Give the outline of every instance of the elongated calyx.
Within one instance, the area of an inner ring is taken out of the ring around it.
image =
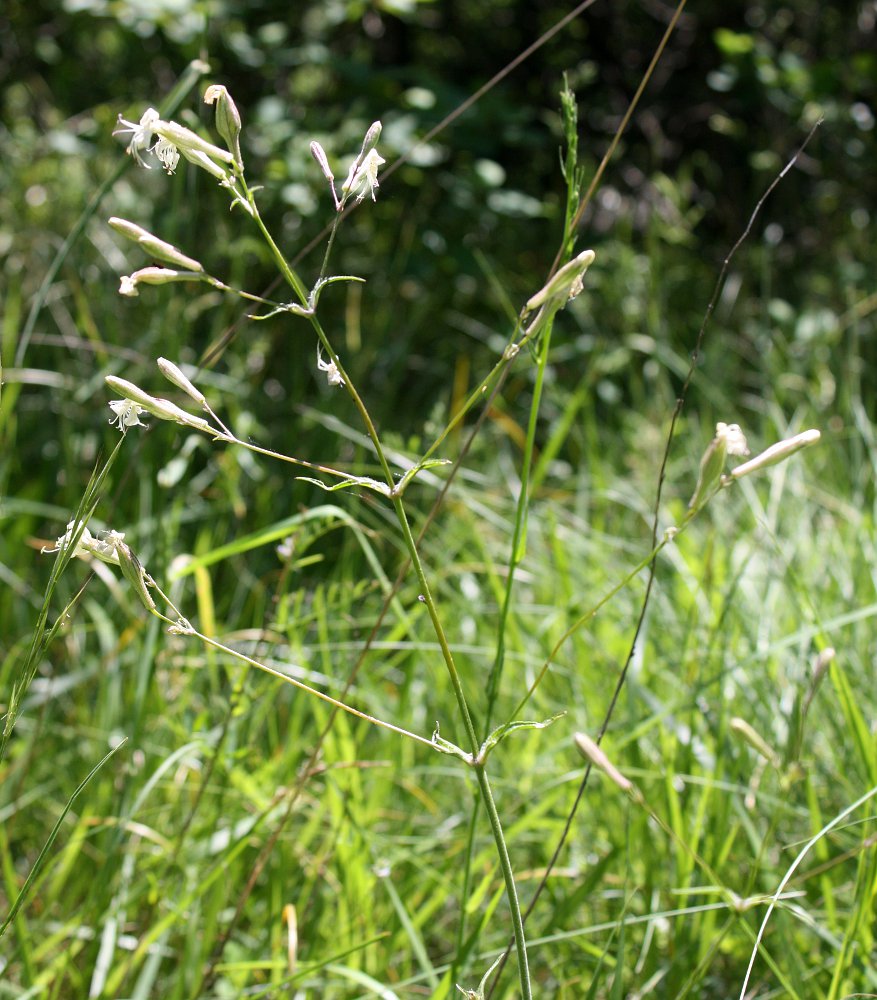
[[[219,85],[212,85],[205,91],[204,102],[209,105],[215,105],[215,124],[218,133],[225,141],[239,169],[243,169],[239,138],[242,130],[241,118],[237,108],[226,87]]]
[[[155,397],[147,393],[138,386],[124,379],[114,376],[107,376],[104,381],[114,391],[124,398],[130,400],[142,408],[160,419],[169,420],[194,429],[212,433],[217,433],[207,420],[189,413],[169,400],[159,397]]]
[[[702,457],[695,491],[689,503],[689,510],[697,510],[720,485],[727,457],[731,455],[748,455],[749,451],[745,436],[738,425],[719,422],[716,426],[715,436],[708,446]]]
[[[820,431],[816,429],[809,429],[799,434],[774,444],[747,462],[734,468],[730,474],[732,479],[737,479],[781,462],[799,450],[819,442],[821,435]]]
[[[544,287],[526,302],[525,312],[529,312],[551,303],[555,303],[559,309],[583,290],[583,278],[596,256],[593,250],[584,250],[557,271]]]
[[[206,401],[204,394],[189,380],[178,366],[169,360],[161,357],[157,359],[157,365],[164,376],[172,383],[182,390],[200,405],[204,405]]]
[[[125,237],[137,243],[149,254],[157,259],[188,271],[204,272],[203,265],[198,261],[186,255],[176,247],[162,240],[133,222],[117,217],[111,217],[108,221],[111,227]]]
[[[623,775],[609,760],[607,756],[597,743],[586,734],[579,732],[574,735],[574,742],[580,754],[605,773],[621,790],[628,792],[632,790],[633,786],[632,782]]]
[[[173,269],[157,267],[147,267],[120,278],[120,284],[119,293],[124,296],[135,297],[139,295],[138,284],[160,285],[178,282],[195,281],[201,281],[205,276],[203,271],[184,271]]]

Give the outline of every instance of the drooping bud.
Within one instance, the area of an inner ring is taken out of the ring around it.
[[[237,108],[226,87],[219,85],[213,85],[208,87],[204,95],[204,102],[209,105],[215,104],[215,122],[217,131],[226,142],[229,150],[233,155],[234,161],[239,169],[243,168],[239,139],[242,128],[241,118]]]
[[[172,245],[160,239],[133,222],[116,217],[111,217],[108,221],[110,226],[123,235],[142,246],[144,250],[152,256],[162,261],[190,271],[204,272],[203,265],[198,261],[189,257]]]
[[[319,142],[315,140],[310,143],[310,151],[320,168],[324,176],[330,183],[334,183],[334,175],[331,170],[325,150]]]
[[[836,650],[831,647],[827,647],[818,654],[814,663],[811,681],[811,687],[814,689],[819,685],[836,657]]]
[[[624,776],[609,760],[607,756],[597,743],[584,733],[576,733],[574,737],[575,744],[581,755],[605,773],[622,791],[630,792],[634,787],[631,781]]]
[[[816,429],[810,429],[792,437],[776,443],[749,461],[733,469],[730,474],[733,479],[739,479],[751,473],[767,468],[784,460],[799,450],[810,445],[817,443],[821,437],[820,431]]]
[[[200,405],[204,405],[206,401],[204,394],[186,377],[179,367],[172,362],[164,358],[157,358],[157,364],[163,375],[172,383],[182,390]]]
[[[155,402],[155,398],[147,393],[135,384],[127,380],[114,376],[105,376],[105,382],[109,387],[123,397],[136,403],[147,410],[151,404]]]
[[[781,766],[780,756],[747,721],[739,717],[733,717],[730,722],[730,730],[737,734],[770,764],[777,769]]]
[[[201,281],[204,277],[203,272],[195,271],[185,271],[156,267],[147,267],[134,272],[130,275],[121,277],[119,291],[123,296],[134,297],[139,295],[137,288],[138,284],[159,285],[177,282],[194,281]]]

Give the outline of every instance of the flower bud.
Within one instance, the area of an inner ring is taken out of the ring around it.
[[[527,301],[525,311],[530,312],[552,301],[557,303],[559,308],[582,291],[582,278],[595,259],[595,253],[591,250],[585,250],[559,269],[543,288]]]
[[[142,246],[144,250],[156,258],[163,261],[188,270],[203,272],[203,264],[187,256],[172,245],[160,239],[134,223],[117,217],[113,217],[108,220],[110,226],[123,235]]]
[[[137,284],[161,285],[169,283],[188,281],[201,281],[204,276],[202,272],[192,271],[181,271],[157,267],[147,267],[134,272],[130,275],[120,277],[120,294],[130,297],[138,296]]]
[[[241,119],[239,112],[226,87],[219,85],[213,85],[208,87],[204,95],[204,102],[209,105],[215,104],[215,122],[217,131],[225,141],[239,169],[243,169],[239,140],[242,128]]]
[[[382,130],[382,123],[379,121],[374,121],[365,134],[361,150],[358,158],[361,162],[369,152],[377,146]]]
[[[317,141],[310,142],[310,150],[312,155],[319,166],[321,171],[330,184],[334,182],[334,176],[330,168],[327,156],[321,144]]]
[[[215,430],[206,419],[189,413],[170,401],[162,398],[156,398],[157,407],[149,411],[162,419],[170,420],[178,424],[197,430],[215,434]]]
[[[109,387],[123,397],[136,403],[146,410],[156,399],[148,394],[133,383],[127,380],[114,376],[105,376],[105,382]]]
[[[310,144],[310,150],[323,175],[329,183],[331,192],[336,210],[339,208],[339,202],[337,194],[334,187],[334,175],[330,167],[326,153],[320,143],[313,140]]]
[[[822,680],[836,656],[836,650],[832,647],[826,647],[817,656],[813,666],[811,685],[814,689],[820,684]]]
[[[781,764],[779,756],[753,727],[745,720],[735,716],[730,722],[730,730],[737,734],[769,763],[775,768],[779,768]]]
[[[581,755],[605,773],[622,791],[630,792],[634,787],[631,781],[624,776],[609,760],[607,756],[597,743],[584,733],[576,733],[574,737],[575,744]]]
[[[206,401],[205,397],[184,374],[178,366],[166,359],[158,357],[157,362],[158,366],[164,376],[172,383],[182,390],[200,405],[204,405]]]
[[[799,450],[819,441],[821,437],[820,431],[816,429],[810,429],[790,438],[776,443],[749,461],[733,469],[730,474],[733,479],[739,479],[753,472],[769,467],[782,461]]]

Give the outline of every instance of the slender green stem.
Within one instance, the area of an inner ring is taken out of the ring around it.
[[[328,268],[328,264],[341,217],[336,211],[336,215],[333,221],[322,263],[318,280],[324,279]]]
[[[506,894],[511,916],[518,960],[520,981],[523,1000],[532,1000],[532,994],[522,915],[509,856],[501,823],[487,776],[484,763],[480,762],[473,765],[493,835],[505,884]],[[458,672],[423,567],[401,498],[395,496],[393,503],[421,590],[420,598],[426,606],[443,655],[474,759],[478,759],[479,743]]]
[[[321,343],[343,379],[343,383],[355,405],[371,440],[389,487],[392,489],[394,485],[393,475],[377,432],[369,413],[350,378],[333,348],[321,324],[314,314],[307,316]],[[300,277],[286,260],[261,218],[252,194],[244,185],[254,219],[272,252],[284,278],[297,294],[303,306],[308,305],[308,292]]]
[[[499,816],[489,783],[484,764],[477,764],[475,770],[488,818],[493,834],[505,883],[507,898],[511,914],[523,1000],[532,1000],[532,994],[522,912],[517,894],[514,876]]]
[[[252,452],[284,462],[337,477],[343,480],[354,483],[359,482],[359,478],[330,467],[289,456],[245,441],[239,438],[230,431],[226,431],[219,440],[228,439],[229,443],[235,444]]]
[[[453,655],[439,617],[437,607],[431,592],[401,498],[394,497],[393,504],[420,587],[420,600],[426,605],[450,678],[473,757],[477,756],[480,745]]]
[[[530,411],[521,477],[506,585],[497,629],[496,652],[487,683],[487,703],[485,713],[484,730],[485,736],[490,730],[492,717],[499,691],[505,659],[505,635],[510,612],[515,579],[515,571],[523,556],[525,546],[532,458],[535,446],[535,436],[553,325],[553,314],[546,323],[541,344],[533,399]],[[467,845],[464,887],[468,881],[474,843],[471,836]],[[461,917],[458,944],[458,953],[465,935],[465,910]],[[474,828],[478,813],[478,799],[473,807],[472,822]]]
[[[530,477],[537,425],[549,354],[553,319],[553,314],[546,322],[541,340],[534,388],[520,478],[520,484],[506,584],[497,632],[496,655],[488,678],[487,689],[487,705],[485,715],[485,734],[490,731],[490,724],[498,695],[505,659],[505,637],[515,583],[515,572],[523,557],[526,546],[526,537],[529,505]]]
[[[476,798],[469,820],[469,826],[467,834],[466,848],[464,854],[464,869],[461,890],[461,897],[464,901],[469,898],[475,847],[475,837],[479,812],[478,805],[480,800]],[[451,981],[456,982],[459,975],[463,959],[467,926],[466,917],[466,909],[464,905],[461,910],[457,928],[457,941],[451,971]]]
[[[255,302],[261,305],[266,305],[279,309],[283,308],[282,304],[265,298],[261,296],[228,285],[215,277],[209,276],[205,279],[207,283],[219,290],[235,294],[244,299]]]
[[[307,307],[308,292],[300,277],[287,261],[285,257],[275,242],[259,213],[252,192],[244,186],[252,212],[252,216],[273,254],[283,277],[296,293],[303,307]]]
[[[432,596],[401,497],[393,496],[393,504],[421,589],[421,599],[426,605],[448,672],[473,758],[477,760],[480,745],[456,665]],[[474,766],[496,845],[504,880],[513,925],[518,961],[522,1000],[532,1000],[532,995],[522,915],[503,831],[483,762]],[[396,484],[378,434],[366,407],[342,365],[318,319],[312,313],[308,317],[323,347],[336,367],[353,402],[360,414],[390,488]],[[273,254],[284,277],[299,297],[303,305],[307,305],[308,294],[302,281],[285,259],[260,217],[253,197],[240,176],[254,218]],[[342,703],[305,686],[232,650],[226,650],[260,668],[308,690],[345,711],[361,715]],[[362,716],[377,724],[433,745],[421,737],[367,716]],[[535,334],[538,323],[534,322],[527,331],[522,343]],[[210,644],[224,649],[213,640],[203,637]],[[517,354],[517,350],[508,353],[508,361]]]

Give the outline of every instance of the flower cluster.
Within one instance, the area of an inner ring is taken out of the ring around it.
[[[203,418],[190,413],[166,398],[152,396],[131,382],[114,376],[108,376],[104,379],[108,386],[120,395],[121,399],[111,401],[109,405],[116,416],[111,422],[118,423],[119,429],[124,433],[128,426],[140,426],[139,415],[145,411],[161,419],[168,420],[193,429],[210,433],[217,437],[222,433]],[[171,364],[162,359],[166,365]],[[175,371],[180,371],[174,366]]]
[[[126,152],[141,166],[149,168],[142,155],[143,151],[151,152],[157,158],[168,174],[173,174],[181,155],[194,164],[206,170],[223,183],[230,183],[229,167],[239,166],[236,155],[205,140],[193,131],[175,122],[163,120],[154,108],[148,108],[136,123],[118,116],[119,127],[113,131],[114,135],[131,135]],[[154,135],[157,139],[151,146]]]
[[[367,131],[359,153],[352,162],[345,180],[341,188],[341,197],[339,198],[334,185],[334,175],[330,167],[325,151],[319,142],[312,141],[309,149],[329,184],[334,203],[337,211],[341,212],[352,195],[358,204],[369,194],[374,202],[378,186],[378,168],[387,161],[377,152],[376,146],[381,134],[382,126],[381,121],[375,121]]]
[[[68,523],[66,532],[57,539],[54,546],[41,548],[41,553],[54,553],[67,549],[73,542],[74,538],[78,535],[73,553],[74,557],[85,558],[93,556],[108,564],[119,565],[119,548],[123,545],[124,534],[113,530],[102,532],[97,536],[92,535],[87,526],[74,520]]]
[[[124,542],[125,534],[114,530],[100,531],[96,537],[82,522],[74,520],[68,523],[66,532],[57,539],[54,546],[41,548],[41,553],[52,553],[64,551],[74,544],[73,556],[86,559],[93,557],[107,564],[118,566],[124,576],[132,586],[136,595],[147,610],[154,611],[156,606],[148,588],[155,586],[154,582],[147,574],[139,560],[129,546]]]

